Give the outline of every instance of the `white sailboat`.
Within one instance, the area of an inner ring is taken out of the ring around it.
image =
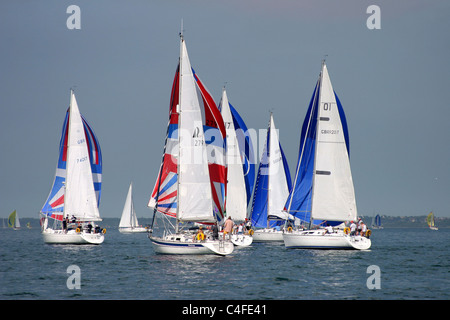
[[[190,63],[183,35],[180,32],[180,59],[172,90],[169,121],[163,158],[153,192],[148,205],[154,208],[153,220],[159,211],[165,217],[175,218],[174,231],[166,227],[162,236],[156,236],[152,224],[149,236],[154,249],[157,253],[168,254],[210,254],[227,255],[233,253],[234,245],[229,241],[215,238],[212,234],[207,235],[205,240],[197,240],[194,234],[183,227],[193,222],[215,224],[218,219],[223,219],[223,199],[220,192],[225,186],[226,169],[224,160],[219,156],[224,153],[224,145],[217,141],[225,138],[225,129],[221,115],[210,95],[193,70]],[[209,155],[215,154],[215,159],[209,160],[207,153],[206,145],[212,141],[216,142],[209,145]],[[205,124],[202,118],[202,110],[205,118]],[[211,130],[208,134],[208,140],[205,130]]]
[[[252,225],[256,227],[253,236],[255,242],[278,241],[283,241],[283,230],[286,220],[295,218],[283,211],[285,203],[291,188],[291,181],[290,174],[287,162],[280,144],[278,132],[275,125],[272,113],[271,112],[265,147],[260,162],[251,213]]]
[[[102,165],[100,147],[92,129],[80,113],[73,90],[70,91],[70,105],[64,122],[60,144],[60,150],[55,178],[49,195],[41,211],[45,218],[42,228],[42,234],[45,243],[58,244],[101,244],[104,240],[105,229],[101,229],[94,224],[101,220],[98,208],[100,198]],[[53,224],[49,224],[49,220],[53,220]]]
[[[147,232],[147,228],[143,227],[139,225],[134,206],[132,195],[132,182],[130,184],[126,199],[122,214],[121,219],[119,223],[119,231],[122,233],[138,233]]]
[[[228,99],[225,88],[223,88],[221,101],[219,106],[226,129],[226,153],[227,175],[227,193],[225,205],[226,217],[232,217],[233,221],[239,223],[244,223],[247,219],[247,206],[248,202],[244,174],[244,163],[238,140]],[[252,235],[243,233],[244,234],[235,234],[229,235],[233,243],[237,246],[249,246],[253,241]]]
[[[14,230],[20,230],[21,227],[19,218],[18,214],[16,210],[15,210],[9,215],[8,220],[8,227],[13,229]]]
[[[303,124],[299,155],[294,185],[285,206],[288,212],[303,220],[310,221],[310,225],[315,223],[315,220],[322,220],[326,223],[336,222],[341,223],[345,221],[356,220],[357,213],[354,189],[350,167],[349,154],[348,132],[344,112],[337,96],[333,90],[325,62],[323,62],[321,71],[305,120]],[[286,248],[342,249],[369,249],[371,245],[371,240],[362,236],[351,236],[344,233],[340,228],[330,233],[324,228],[287,232],[282,235]]]

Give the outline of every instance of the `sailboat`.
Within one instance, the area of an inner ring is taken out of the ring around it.
[[[246,126],[244,132],[239,126],[238,118],[241,118],[229,102],[225,88],[223,88],[221,101],[219,105],[219,109],[221,113],[226,130],[226,153],[227,175],[227,192],[225,204],[226,217],[232,217],[234,222],[241,223],[247,222],[247,207],[251,196],[251,192],[254,182],[254,175],[250,171],[254,169],[248,163],[248,159],[245,154],[246,136],[247,130]],[[240,234],[234,234],[230,235],[231,241],[237,246],[249,246],[253,241],[253,237],[247,232]],[[250,193],[246,192],[250,189]]]
[[[20,230],[21,227],[18,214],[17,213],[15,209],[9,216],[8,221],[8,227],[13,229],[14,230]]]
[[[383,226],[381,224],[381,216],[378,214],[374,216],[372,221],[371,228],[374,229],[383,229]]]
[[[194,239],[195,235],[185,227],[192,223],[215,224],[223,220],[223,206],[226,184],[226,169],[224,155],[225,129],[221,115],[211,96],[192,68],[189,59],[183,34],[180,32],[180,53],[179,64],[176,72],[172,89],[168,126],[162,162],[148,206],[154,208],[152,225],[149,234],[155,252],[165,254],[210,254],[227,255],[233,253],[234,247],[232,242],[209,235],[203,240]],[[157,212],[161,213],[164,221],[172,222],[171,218],[175,218],[175,225],[166,227],[162,236],[156,236],[153,229],[155,218]]]
[[[119,223],[119,231],[122,233],[138,233],[147,232],[147,229],[145,227],[139,226],[136,214],[134,207],[132,195],[132,182],[130,184],[128,192],[123,210],[120,222]]]
[[[101,244],[104,240],[105,229],[101,229],[94,224],[101,220],[98,208],[100,200],[102,169],[102,157],[99,143],[91,127],[80,113],[74,93],[71,88],[70,93],[70,103],[63,126],[60,142],[59,153],[55,177],[48,197],[41,211],[44,217],[42,228],[42,234],[45,243],[56,244]]]
[[[339,225],[346,221],[356,220],[357,216],[356,202],[349,158],[349,146],[348,131],[344,112],[340,102],[332,87],[325,61],[323,61],[321,70],[302,128],[298,162],[293,186],[285,205],[287,212],[310,224],[309,230],[298,230],[284,233],[283,238],[286,248],[341,249],[369,249],[371,245],[371,240],[362,236],[348,236],[341,228],[328,233],[328,228],[318,228],[318,225]],[[316,228],[312,227],[316,224]]]
[[[292,185],[288,164],[281,146],[279,139],[278,130],[276,129],[272,113],[271,112],[265,147],[260,161],[251,211],[251,220],[252,224],[256,229],[253,236],[255,242],[272,241],[279,241],[283,242],[283,230],[279,228],[284,225],[287,220],[292,220],[295,218],[283,211],[285,203]]]
[[[438,229],[439,228],[435,226],[435,218],[433,212],[430,212],[427,217],[426,219],[428,227],[432,230],[437,231]]]

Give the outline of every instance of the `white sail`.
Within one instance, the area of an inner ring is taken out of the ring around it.
[[[121,218],[119,225],[119,229],[120,228],[132,227],[133,228],[138,226],[138,222],[134,208],[134,206],[132,198],[132,185],[130,182],[130,184],[127,196],[123,210]]]
[[[268,183],[268,216],[275,216],[281,219],[287,219],[288,217],[287,213],[283,211],[286,200],[289,194],[289,190],[283,162],[279,139],[278,131],[275,126],[273,116],[271,113],[270,122],[270,132],[269,151],[270,149],[269,158],[269,167],[268,172],[269,176]]]
[[[214,222],[215,220],[213,213],[211,188],[207,158],[201,110],[195,81],[184,40],[182,38],[180,53],[180,71],[179,126],[179,139],[178,194],[178,199],[177,218],[182,221],[193,221]]]
[[[334,92],[331,83],[326,66],[324,63],[321,76],[317,132],[314,183],[312,212],[311,217],[315,219],[334,221],[342,221],[355,220],[357,216],[356,202],[354,189],[350,167],[349,158],[339,113]]]
[[[82,120],[73,91],[71,91],[70,110],[69,125],[67,163],[67,172],[65,188],[64,217],[75,215],[74,216],[82,220],[99,221],[101,220],[97,204],[97,198],[94,187],[88,151],[88,147]]]
[[[231,216],[235,221],[244,221],[247,216],[247,198],[246,187],[244,177],[243,165],[239,146],[231,112],[225,88],[224,88],[222,93],[221,108],[221,112],[226,130],[226,142],[227,147],[226,151],[227,167],[227,185],[226,212],[227,216]]]

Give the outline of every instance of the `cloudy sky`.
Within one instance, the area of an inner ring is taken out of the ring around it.
[[[450,3],[446,0],[423,1],[413,0],[222,0],[60,1],[0,1],[0,217],[6,217],[16,208],[21,217],[37,217],[50,189],[55,172],[61,128],[69,101],[69,89],[74,86],[79,107],[99,137],[103,155],[103,184],[100,211],[102,217],[120,217],[130,181],[134,186],[134,201],[138,217],[152,215],[147,205],[160,163],[166,129],[171,86],[179,55],[179,32],[182,18],[184,22],[184,35],[192,65],[218,103],[222,88],[226,82],[228,97],[251,129],[265,129],[272,111],[293,176],[297,160],[300,129],[319,72],[322,59],[326,56],[330,77],[346,113],[350,133],[351,163],[359,214],[424,215],[433,210],[437,216],[450,217],[450,124],[450,100],[446,98],[450,89],[450,18]],[[80,29],[68,29],[67,21],[72,15],[66,12],[70,4],[80,7]],[[367,7],[377,5],[380,10],[380,29],[369,29]]]

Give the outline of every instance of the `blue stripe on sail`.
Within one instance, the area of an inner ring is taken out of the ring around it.
[[[255,186],[255,173],[256,169],[255,166],[256,160],[253,145],[249,134],[248,129],[245,123],[239,114],[233,106],[229,103],[230,110],[231,112],[240,150],[244,150],[245,156],[243,167],[244,173],[244,178],[246,186],[247,196],[247,204],[249,203]]]
[[[177,203],[175,202],[171,202],[173,203],[166,203],[168,204],[162,203],[158,203],[158,209],[159,207],[170,208],[175,208],[177,207]]]
[[[167,180],[162,183],[165,183],[163,188],[161,188],[159,192],[160,196],[163,194],[171,187],[177,182],[177,174],[174,174],[173,177],[168,180]],[[158,205],[159,207],[159,204]]]
[[[253,198],[252,208],[251,213],[251,219],[252,225],[258,228],[266,228],[267,224],[268,214],[267,215],[268,207],[268,203],[267,199],[268,195],[268,172],[269,168],[268,163],[269,160],[268,155],[270,151],[269,149],[270,133],[270,127],[267,132],[266,144],[265,144],[261,160],[259,165],[257,178],[255,186],[255,192]],[[279,221],[269,221],[269,227],[274,227],[282,223]]]
[[[349,139],[348,128],[344,110],[338,97],[336,93],[334,93],[335,95],[336,100],[338,108],[340,118],[344,134],[345,141],[346,143],[348,156],[350,157],[350,148]]]
[[[281,146],[281,143],[279,143],[279,146],[281,153],[286,179],[289,193],[292,187],[292,184],[290,172],[288,163],[283,150]]]
[[[168,138],[177,140],[178,138],[178,124],[169,124],[168,129]]]
[[[102,181],[101,183],[102,169],[102,155],[100,145],[98,140],[92,128],[84,117],[81,115],[83,123],[85,134],[87,138],[88,146],[88,151],[90,158],[91,172],[97,175],[97,180],[94,184],[94,188],[96,192],[97,200],[97,206],[100,206],[101,190]]]

